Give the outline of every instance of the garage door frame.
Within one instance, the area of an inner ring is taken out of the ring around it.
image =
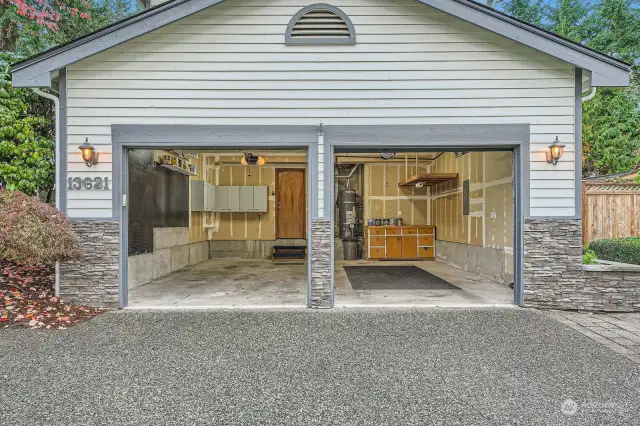
[[[128,209],[123,204],[123,195],[128,193],[128,149],[156,149],[171,148],[183,150],[190,149],[244,149],[248,150],[275,149],[305,149],[307,156],[307,168],[308,172],[307,187],[308,194],[316,193],[318,185],[318,126],[243,126],[221,125],[111,125],[112,143],[113,217],[119,220],[120,227],[119,282],[119,307],[124,309],[128,304]],[[310,195],[307,199],[307,253],[311,254],[311,232],[312,216],[317,204],[317,199]],[[311,306],[311,262],[307,261],[307,306]]]
[[[329,188],[330,196],[325,197],[325,209],[331,213],[331,230],[336,225],[331,201],[335,199],[334,166],[334,153],[339,152],[405,152],[428,151],[513,151],[514,201],[514,305],[524,306],[524,218],[529,216],[530,210],[529,182],[530,176],[530,124],[520,124],[472,125],[419,125],[325,126],[324,142],[328,147],[324,152],[325,176],[329,177],[325,187]],[[331,237],[331,306],[334,306],[335,286],[334,271],[335,265],[334,250],[335,240]]]

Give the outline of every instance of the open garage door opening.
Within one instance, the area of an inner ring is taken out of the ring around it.
[[[336,305],[432,305],[441,306],[512,305],[514,301],[514,172],[513,151],[417,152],[360,152],[334,153],[334,286]]]
[[[306,305],[308,296],[307,243],[308,234],[307,205],[308,197],[307,150],[234,149],[193,150],[183,149],[128,149],[128,263],[127,267],[128,307],[179,307]]]

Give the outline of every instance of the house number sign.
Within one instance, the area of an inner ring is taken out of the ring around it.
[[[98,177],[92,178],[88,177],[84,178],[78,177],[68,177],[68,190],[110,190],[109,183],[109,178],[105,177]]]

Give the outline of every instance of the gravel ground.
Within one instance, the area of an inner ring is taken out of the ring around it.
[[[0,416],[3,424],[58,425],[99,425],[280,424],[313,425],[454,424],[574,424],[578,425],[635,424],[640,417],[640,367],[615,352],[536,311],[508,309],[421,309],[361,309],[324,311],[290,310],[144,312],[140,311],[110,312],[71,329],[53,332],[15,329],[0,330]]]

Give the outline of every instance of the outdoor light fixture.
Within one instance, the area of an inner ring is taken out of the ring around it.
[[[245,153],[241,160],[241,164],[248,166],[255,165],[260,166],[265,164],[265,160],[264,158],[260,156],[254,155],[251,153]]]
[[[88,139],[87,137],[85,141],[79,148],[81,152],[81,155],[87,167],[91,167],[93,165],[98,163],[98,154],[95,150],[94,146],[89,143]]]
[[[547,162],[551,163],[554,165],[556,165],[563,154],[564,149],[565,145],[560,142],[557,135],[555,141],[549,147],[547,154]]]

